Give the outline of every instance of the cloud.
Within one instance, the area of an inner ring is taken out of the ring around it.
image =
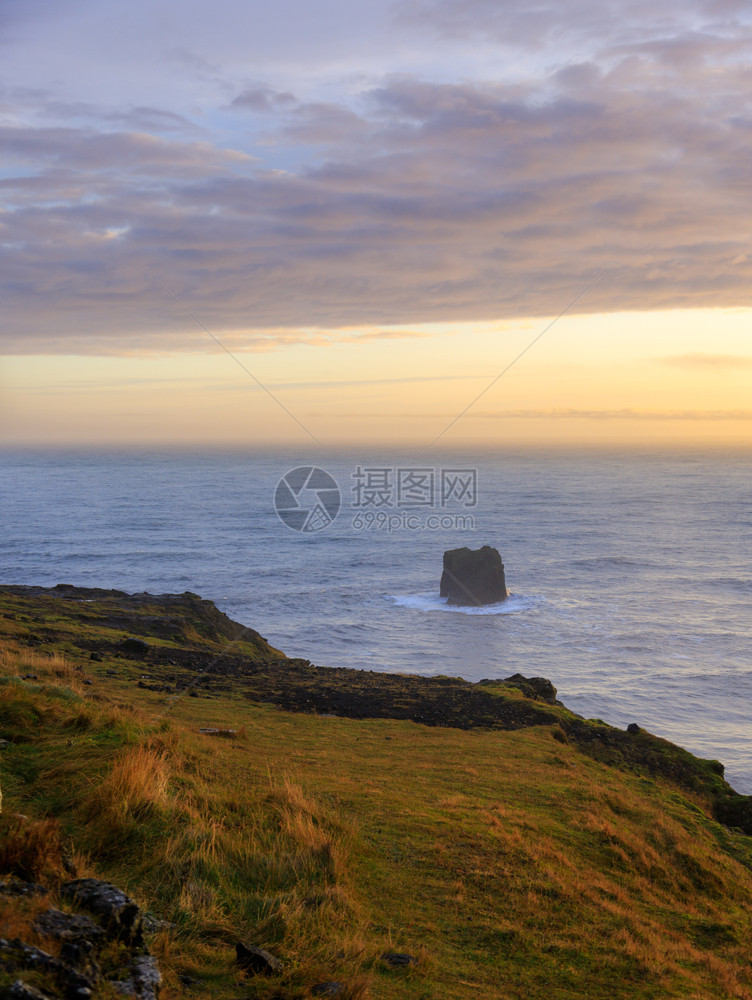
[[[289,92],[277,92],[268,87],[260,86],[246,89],[232,100],[229,106],[233,108],[247,109],[254,112],[271,112],[287,108],[297,103],[294,95]]]
[[[752,421],[752,410],[737,409],[733,410],[638,410],[627,408],[615,410],[570,409],[525,409],[498,411],[470,411],[464,419],[506,420],[525,419],[552,421],[565,420],[607,421],[613,420],[628,421],[701,421]],[[364,412],[338,413],[337,417],[417,420],[416,419],[448,420],[457,416],[453,412],[389,412]],[[321,417],[332,415],[322,412],[306,415]]]
[[[428,338],[432,335],[425,331],[414,330],[388,329],[359,330],[351,335],[340,335],[337,339],[343,342],[357,343],[378,340]]]
[[[642,2],[597,3],[590,0],[533,8],[506,0],[417,0],[400,8],[399,30],[449,39],[480,38],[501,67],[494,79],[464,79],[445,68],[433,78],[403,72],[349,75],[312,100],[295,85],[230,77],[202,84],[197,74],[177,93],[172,83],[148,100],[73,102],[29,87],[6,88],[3,99],[5,164],[0,177],[0,336],[7,352],[78,351],[94,353],[205,349],[205,333],[148,274],[149,270],[216,336],[232,335],[234,349],[256,350],[298,342],[296,329],[336,330],[360,326],[403,328],[412,323],[555,315],[603,271],[577,309],[595,311],[752,305],[752,266],[748,229],[752,135],[752,36],[743,4],[692,2],[646,9]],[[168,21],[176,9],[165,1],[157,9]],[[289,337],[264,335],[268,329],[290,329]],[[52,128],[46,116],[56,105],[59,119]],[[19,32],[28,25],[15,6]]]
[[[23,167],[42,161],[77,173],[81,181],[96,181],[106,175],[109,192],[127,186],[123,175],[139,174],[149,181],[163,174],[173,182],[188,176],[205,176],[207,171],[216,173],[231,165],[253,160],[249,155],[232,149],[223,149],[207,142],[189,143],[165,139],[143,132],[100,131],[69,128],[30,128],[6,126],[0,131],[8,161]],[[40,173],[35,175],[48,183],[51,193],[55,193],[55,175]],[[12,190],[16,178],[10,176],[3,182],[6,190]]]
[[[752,357],[739,355],[717,354],[690,353],[688,354],[668,356],[658,359],[661,363],[673,367],[704,372],[711,370],[735,370],[752,368]]]
[[[589,52],[608,53],[612,48],[651,43],[665,46],[675,39],[691,35],[733,33],[749,19],[749,10],[745,0],[670,0],[660,5],[650,5],[641,0],[570,0],[565,4],[553,2],[532,5],[522,0],[400,0],[392,6],[395,21],[435,35],[456,39],[493,40],[512,49],[551,54],[570,53],[579,46]]]
[[[384,328],[361,329],[275,328],[244,330],[224,330],[219,337],[214,330],[205,331],[200,324],[187,318],[180,307],[173,305],[172,312],[163,316],[158,336],[151,330],[131,331],[125,336],[115,331],[78,330],[67,335],[63,343],[57,330],[41,331],[33,337],[8,338],[3,345],[5,355],[50,355],[62,353],[74,356],[98,355],[104,357],[155,357],[165,352],[205,355],[224,350],[233,355],[263,354],[294,346],[318,347],[339,344],[358,344],[376,341],[429,338],[431,334],[420,330]],[[422,380],[472,378],[476,376],[430,376]],[[422,381],[418,378],[394,379],[386,381]],[[311,382],[295,382],[295,386],[320,384]]]
[[[468,417],[484,418],[496,420],[516,418],[530,419],[583,420],[675,421],[745,421],[752,420],[752,410],[737,409],[723,410],[642,410],[628,408],[608,410],[569,409],[531,410],[514,410],[490,412],[469,412]]]

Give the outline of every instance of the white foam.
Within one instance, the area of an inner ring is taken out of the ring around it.
[[[410,595],[386,595],[396,606],[424,612],[446,612],[470,615],[493,615],[512,614],[527,611],[544,601],[543,597],[539,595],[516,595],[512,594],[504,601],[494,604],[472,607],[449,605],[446,598],[440,597],[432,592]]]

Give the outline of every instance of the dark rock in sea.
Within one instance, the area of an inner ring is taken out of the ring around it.
[[[479,606],[496,603],[505,600],[508,595],[505,579],[504,568],[499,552],[490,546],[484,546],[478,550],[472,550],[466,547],[445,551],[443,561],[443,571],[440,584],[440,596],[446,597],[448,604],[458,606]]]
[[[282,962],[270,953],[260,948],[247,946],[242,942],[236,942],[236,963],[246,972],[253,975],[263,974],[268,975],[282,972]]]
[[[525,678],[520,672],[504,679],[504,683],[520,690],[529,698],[546,702],[550,704],[557,704],[557,690],[550,680],[540,677]]]
[[[82,907],[99,917],[109,934],[130,945],[141,945],[143,940],[141,911],[137,904],[124,893],[113,885],[93,878],[85,878],[66,883],[61,890],[65,897],[71,898]]]
[[[382,954],[382,960],[391,966],[396,967],[403,967],[415,965],[417,964],[417,958],[416,957],[406,953],[396,953],[389,952]]]

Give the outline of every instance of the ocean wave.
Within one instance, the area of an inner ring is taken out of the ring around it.
[[[647,561],[638,561],[622,556],[600,556],[573,560],[572,565],[587,568],[599,569],[598,568],[611,566],[618,567],[644,567],[654,565]]]
[[[711,578],[705,581],[705,584],[741,593],[752,593],[752,580],[732,577],[721,577],[717,578]]]
[[[476,607],[455,606],[447,604],[447,599],[440,597],[433,592],[409,595],[386,595],[396,606],[426,612],[445,612],[469,615],[501,615],[518,613],[530,610],[545,600],[541,595],[510,595],[504,602]]]

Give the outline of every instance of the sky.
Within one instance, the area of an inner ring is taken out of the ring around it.
[[[551,3],[516,0],[148,0],[3,0],[0,23],[0,441],[10,445],[288,445],[607,446],[752,446],[752,6],[736,0],[570,0]]]

